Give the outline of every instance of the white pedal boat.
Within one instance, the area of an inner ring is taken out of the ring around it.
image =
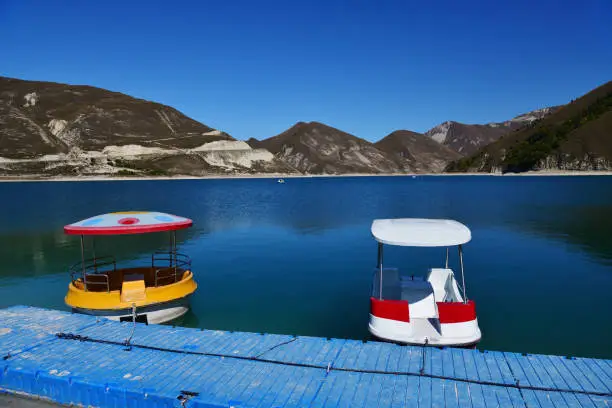
[[[440,346],[474,346],[481,338],[474,301],[467,299],[463,269],[463,256],[462,245],[470,241],[472,232],[464,225],[452,220],[418,219],[374,219],[371,229],[373,236],[378,242],[378,257],[377,268],[374,274],[370,304],[369,330],[374,336],[384,340],[408,344]],[[444,268],[430,268],[426,277],[400,273],[399,269],[383,267],[383,245],[418,247],[446,247],[446,260]],[[448,267],[450,246],[457,246],[461,271],[461,283],[457,282],[454,272]]]

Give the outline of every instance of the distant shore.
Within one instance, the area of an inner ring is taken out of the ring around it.
[[[420,173],[410,174],[402,173],[380,174],[364,174],[360,173],[352,174],[245,174],[219,175],[195,176],[182,175],[172,176],[153,176],[135,177],[131,176],[125,177],[115,176],[59,176],[55,177],[35,176],[0,176],[0,182],[41,182],[48,181],[52,182],[97,181],[126,181],[149,180],[197,180],[220,179],[274,179],[297,178],[353,177],[421,177],[444,176],[478,176],[501,177],[546,176],[612,176],[612,171],[532,171],[521,173],[508,173],[504,174],[496,173]]]

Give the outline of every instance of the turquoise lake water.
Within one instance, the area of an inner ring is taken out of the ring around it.
[[[101,213],[125,210],[156,210],[193,218],[195,227],[177,233],[179,250],[190,255],[199,288],[191,300],[192,310],[179,324],[201,328],[367,339],[369,296],[377,249],[369,228],[374,218],[416,217],[453,218],[470,226],[474,238],[465,248],[467,295],[475,301],[483,338],[479,348],[512,351],[612,358],[612,177],[523,177],[426,176],[420,177],[366,177],[286,179],[285,185],[273,179],[0,183],[0,307],[21,304],[68,310],[63,301],[69,280],[66,266],[80,260],[79,238],[63,235],[63,225]],[[167,233],[138,236],[103,237],[96,240],[97,254],[111,254],[128,262],[150,262],[150,252],[168,247]],[[443,249],[386,248],[384,264],[422,275],[429,266],[442,266],[445,254]],[[454,258],[450,266],[459,271]]]

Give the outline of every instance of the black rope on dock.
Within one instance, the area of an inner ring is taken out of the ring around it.
[[[297,337],[293,337],[293,338],[287,341],[279,343],[269,348],[253,357],[254,359],[258,359],[259,358],[263,355],[277,348],[293,342],[297,340]]]
[[[597,396],[608,397],[612,396],[612,392],[608,392],[588,391],[526,385],[521,385],[518,381],[515,383],[504,383],[492,381],[468,379],[423,373],[414,373],[398,371],[386,371],[363,369],[346,368],[304,363],[288,362],[267,359],[256,356],[251,357],[217,353],[170,349],[159,347],[133,343],[130,347],[149,350],[181,354],[234,359],[239,360],[260,362],[294,367],[333,370],[343,372],[403,376],[412,376],[461,382],[463,383],[494,386],[524,390],[551,392],[561,392]],[[68,333],[59,332],[55,336],[60,339],[111,345],[125,347],[125,343],[116,341],[91,338],[91,337]],[[287,344],[296,339],[291,340],[284,343]]]
[[[422,362],[420,370],[420,374],[421,376],[425,375],[426,355],[427,348],[426,350],[426,348],[428,344],[429,339],[426,336],[425,341],[425,342],[422,347]]]

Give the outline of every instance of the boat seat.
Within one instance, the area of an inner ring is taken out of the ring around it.
[[[399,271],[395,268],[383,268],[383,275],[382,298],[390,300],[400,300],[401,289]],[[373,289],[372,296],[379,297],[380,281],[380,275],[378,269],[376,269],[375,272],[372,289]]]
[[[444,302],[446,299],[446,286],[450,276],[454,275],[453,274],[452,270],[447,268],[431,268],[428,275],[427,279],[431,284],[434,290],[434,294],[436,302]]]
[[[411,318],[437,318],[438,314],[434,294],[433,288],[430,282],[423,280],[406,280],[402,279],[401,296],[401,300],[406,300],[409,304],[409,312]]]
[[[403,285],[403,282],[420,281],[424,281],[424,278],[421,276],[417,276],[413,275],[409,276],[402,275],[400,278],[400,279]]]
[[[146,299],[146,290],[144,276],[143,274],[138,274],[134,273],[124,275],[123,280],[121,292],[121,301],[125,303],[144,300]]]

